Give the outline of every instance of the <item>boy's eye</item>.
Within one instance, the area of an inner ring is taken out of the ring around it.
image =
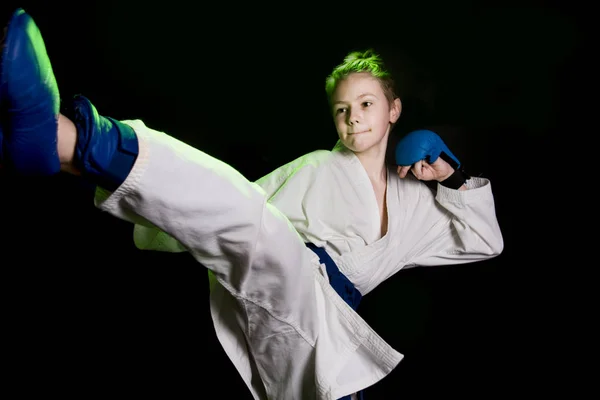
[[[367,102],[369,101],[365,102],[362,103],[363,107],[368,107],[373,104],[371,103],[373,102]]]
[[[340,114],[346,111],[346,108],[339,108],[336,110],[336,114]]]

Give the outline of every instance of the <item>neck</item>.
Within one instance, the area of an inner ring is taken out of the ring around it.
[[[387,182],[387,168],[385,162],[387,144],[384,140],[381,146],[375,146],[364,152],[359,153],[355,153],[362,165],[371,181],[377,183],[383,183]]]

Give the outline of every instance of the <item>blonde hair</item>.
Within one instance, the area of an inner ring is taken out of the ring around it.
[[[363,51],[354,51],[349,53],[344,59],[342,63],[335,67],[331,73],[326,79],[326,83],[325,87],[328,101],[330,105],[334,91],[339,83],[351,74],[364,72],[370,74],[378,80],[389,103],[391,105],[398,96],[395,90],[395,83],[389,71],[384,64],[382,58],[371,49]]]

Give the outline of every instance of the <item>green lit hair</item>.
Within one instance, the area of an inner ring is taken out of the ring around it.
[[[358,73],[365,72],[370,74],[379,81],[390,106],[397,97],[395,90],[395,83],[389,71],[384,64],[379,54],[375,53],[371,48],[365,51],[355,51],[348,54],[344,59],[342,63],[335,67],[330,75],[326,78],[326,91],[329,104],[331,104],[332,97],[335,90],[340,81],[344,80],[348,76],[353,73]]]

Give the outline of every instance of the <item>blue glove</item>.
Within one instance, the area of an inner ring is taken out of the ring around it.
[[[424,160],[431,164],[435,162],[440,156],[456,170],[461,166],[460,161],[456,158],[437,134],[429,130],[417,130],[409,133],[400,140],[395,149],[395,156],[396,164],[400,166],[408,166],[412,165],[418,161]]]

